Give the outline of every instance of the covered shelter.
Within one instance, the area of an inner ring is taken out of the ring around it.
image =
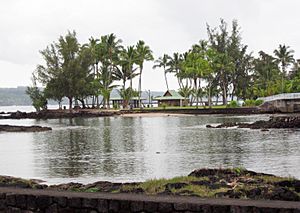
[[[124,102],[123,98],[119,97],[114,97],[109,99],[113,102],[112,103],[113,107],[120,108],[122,105],[123,107],[123,102]],[[128,105],[128,106],[134,108],[138,108],[142,106],[139,106],[139,97],[132,97],[129,102]],[[146,99],[141,97],[141,99],[140,97],[141,102],[146,100]]]
[[[154,98],[154,100],[158,101],[158,105],[159,107],[164,105],[167,106],[186,106],[188,103],[188,99],[186,99],[177,92],[174,90],[169,90],[165,92],[163,96],[157,97]]]

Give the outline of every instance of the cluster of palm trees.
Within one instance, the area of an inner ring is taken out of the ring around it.
[[[291,47],[284,45],[279,45],[279,47],[273,51],[273,55],[268,54],[263,51],[259,51],[259,57],[253,60],[253,67],[255,75],[253,86],[253,93],[257,96],[268,96],[276,94],[283,93],[300,92],[300,84],[299,86],[300,78],[300,69],[299,63],[300,61],[295,59],[293,55],[294,51],[289,48]]]
[[[226,106],[228,98],[249,99],[254,99],[261,96],[266,96],[284,92],[300,92],[300,60],[294,60],[293,53],[289,46],[281,45],[274,52],[274,57],[260,50],[258,58],[247,52],[248,46],[243,44],[238,23],[234,19],[230,31],[225,21],[221,19],[221,24],[216,28],[207,27],[208,39],[200,41],[184,53],[174,53],[170,56],[165,54],[154,61],[153,69],[159,68],[163,70],[167,91],[169,88],[167,74],[173,74],[177,78],[179,91],[182,96],[198,106],[204,96],[208,98],[208,105],[212,106],[212,97],[222,97],[223,102]],[[145,62],[154,60],[153,54],[149,46],[141,40],[134,45],[123,47],[122,40],[111,34],[102,36],[98,39],[91,37],[88,43],[81,45],[76,38],[76,34],[74,31],[60,37],[58,41],[53,43],[41,52],[45,62],[44,65],[38,65],[33,79],[42,83],[45,87],[44,91],[39,91],[34,81],[34,88],[29,88],[28,92],[31,98],[36,100],[37,106],[43,108],[46,99],[53,99],[61,103],[63,97],[68,97],[71,109],[73,102],[81,102],[84,107],[88,98],[92,97],[92,106],[97,107],[102,106],[110,108],[110,93],[114,88],[119,87],[119,93],[123,101],[123,107],[128,107],[133,96],[138,98],[141,107],[142,75]],[[133,80],[138,76],[138,90],[133,89]],[[99,100],[99,95],[103,97],[101,104]]]
[[[99,95],[103,95],[103,105],[109,108],[110,104],[109,105],[110,94],[113,88],[115,88],[114,81],[122,81],[122,87],[119,91],[121,96],[124,100],[123,107],[127,107],[131,98],[134,96],[138,96],[141,105],[142,78],[142,74],[145,61],[150,61],[154,59],[150,48],[144,41],[140,40],[134,45],[126,47],[122,46],[122,40],[117,38],[113,33],[108,35],[102,36],[100,40],[91,37],[88,44],[86,44],[91,50],[94,62],[93,67],[96,84],[100,83],[99,87],[100,91],[93,96],[97,99],[97,105],[99,108],[99,103],[98,99]],[[134,91],[132,80],[138,76],[139,78],[138,91]],[[126,89],[126,83],[129,79],[130,85]]]
[[[262,51],[259,52],[259,57],[255,58],[251,53],[247,53],[247,45],[242,44],[237,21],[232,21],[232,28],[229,33],[226,22],[222,20],[219,28],[211,28],[207,25],[208,35],[208,40],[201,40],[184,53],[175,53],[171,56],[165,54],[157,59],[153,68],[159,67],[163,69],[167,89],[169,89],[167,77],[168,73],[176,75],[180,94],[186,98],[191,98],[190,104],[195,103],[198,107],[199,99],[201,103],[203,96],[207,97],[209,106],[212,106],[212,97],[217,97],[222,96],[223,104],[226,105],[228,98],[232,100],[235,98],[244,100],[288,92],[300,92],[300,60],[295,60],[293,55],[294,51],[288,46],[284,45],[279,45],[278,49],[273,50],[274,56],[270,55]]]
[[[90,38],[88,43],[81,45],[77,40],[75,31],[68,33],[65,37],[61,36],[59,40],[46,48],[41,53],[45,61],[45,65],[38,65],[34,75],[34,79],[38,79],[45,87],[42,95],[48,99],[53,99],[61,102],[63,97],[69,98],[69,107],[72,108],[73,101],[82,103],[85,108],[85,102],[88,97],[92,97],[92,104],[95,108],[101,105],[109,109],[110,105],[110,96],[112,89],[118,86],[115,82],[123,82],[119,92],[124,101],[124,107],[128,106],[130,99],[134,96],[139,96],[139,103],[141,99],[142,81],[142,74],[145,61],[153,60],[152,52],[149,46],[142,40],[138,41],[136,45],[126,47],[122,46],[122,40],[117,38],[114,34],[105,35],[100,37],[100,39]],[[139,78],[138,92],[133,89],[132,80],[138,76]],[[103,96],[102,103],[99,102],[99,95]],[[129,85],[126,89],[127,81],[131,81]]]

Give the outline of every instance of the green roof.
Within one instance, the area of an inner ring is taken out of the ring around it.
[[[166,91],[164,95],[160,97],[155,97],[154,100],[185,100],[185,98],[179,94],[179,93],[174,90],[169,90],[167,91]]]

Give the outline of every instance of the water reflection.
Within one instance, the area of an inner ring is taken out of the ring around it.
[[[53,131],[45,133],[22,133],[18,134],[6,133],[0,133],[0,168],[1,174],[45,179],[51,183],[72,181],[91,182],[99,180],[122,181],[140,181],[151,178],[170,177],[187,174],[194,169],[204,167],[231,167],[241,166],[258,171],[271,173],[279,175],[300,177],[300,148],[299,143],[300,131],[290,130],[272,130],[268,132],[262,132],[258,130],[252,130],[232,128],[226,129],[206,129],[205,124],[216,124],[224,122],[250,122],[260,119],[267,119],[269,116],[230,116],[212,116],[127,117],[111,117],[83,119],[79,118],[71,119],[56,119],[43,121],[27,120],[13,121],[9,119],[5,122],[20,124],[24,122],[29,125],[35,124],[53,127]],[[20,151],[23,157],[14,158],[13,156],[20,156]]]

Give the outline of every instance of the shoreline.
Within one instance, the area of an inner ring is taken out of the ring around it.
[[[6,113],[7,114],[2,113],[0,116],[0,119],[47,119],[70,118],[75,118],[80,117],[84,118],[97,117],[120,116],[127,117],[150,116],[148,115],[157,116],[165,116],[174,115],[178,116],[189,115],[212,115],[216,114],[233,115],[242,115],[265,114],[269,114],[273,112],[269,112],[263,111],[258,108],[243,108],[224,108],[200,109],[182,108],[178,109],[174,108],[166,109],[145,109],[123,110],[107,110],[93,109],[67,110],[50,110],[38,112],[21,112],[21,111]]]
[[[45,185],[41,180],[25,179],[8,176],[0,176],[0,187],[7,187],[31,189],[39,189],[59,191],[85,192],[102,193],[125,193],[130,194],[153,195],[191,196],[206,198],[231,198],[257,200],[273,200],[296,201],[300,201],[300,180],[288,177],[279,177],[271,174],[259,173],[241,168],[233,168],[231,169],[201,169],[195,170],[186,176],[176,177],[169,179],[155,179],[142,182],[117,183],[105,181],[99,181],[87,184],[83,184],[75,182],[53,185]]]

